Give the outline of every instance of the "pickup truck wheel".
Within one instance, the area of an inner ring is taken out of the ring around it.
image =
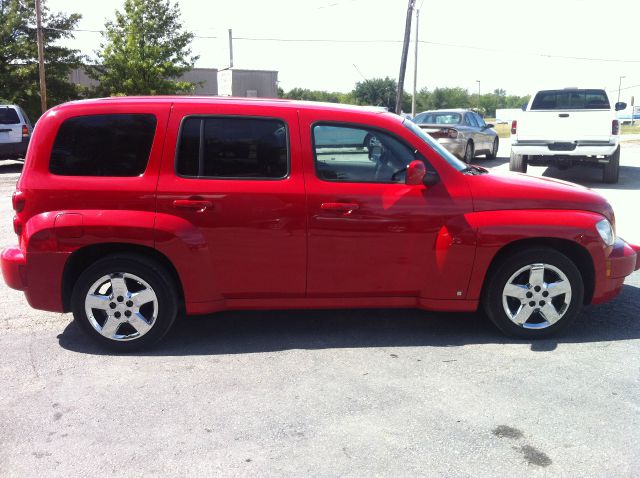
[[[468,141],[465,148],[464,158],[463,158],[466,163],[469,164],[473,161],[475,155],[474,146],[472,141]]]
[[[84,331],[101,345],[118,352],[126,352],[139,349],[159,341],[168,331],[176,318],[178,307],[178,300],[174,281],[164,268],[154,261],[140,255],[126,254],[109,255],[91,265],[79,276],[72,293],[72,309],[75,319]]]
[[[541,247],[523,250],[507,256],[492,268],[483,291],[483,306],[491,321],[506,335],[519,338],[534,339],[546,337],[560,332],[567,328],[579,313],[583,301],[584,287],[582,276],[574,263],[565,255],[553,249]]]
[[[486,154],[486,159],[491,160],[492,160],[496,159],[499,146],[499,141],[498,137],[494,138],[494,139],[491,152]]]
[[[613,155],[609,156],[609,162],[604,164],[603,171],[603,182],[609,184],[618,183],[619,179],[620,148],[619,145]]]
[[[526,173],[528,164],[527,163],[527,158],[523,155],[515,154],[511,151],[509,168],[511,172],[512,171]]]

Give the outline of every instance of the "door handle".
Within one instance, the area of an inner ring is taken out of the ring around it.
[[[565,113],[560,113],[562,114],[557,115],[562,118],[566,118],[570,116],[569,114]]]
[[[212,207],[212,202],[207,200],[180,199],[178,200],[174,200],[173,203],[174,207],[182,209],[190,209],[195,210],[198,212],[204,212],[208,208]]]
[[[325,203],[321,203],[321,209],[326,210],[342,212],[344,215],[348,215],[359,208],[359,205],[357,203],[337,202],[327,202]]]

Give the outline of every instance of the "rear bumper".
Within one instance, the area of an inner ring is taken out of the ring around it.
[[[514,154],[522,155],[541,156],[610,156],[615,152],[618,146],[618,142],[576,141],[574,150],[558,150],[554,142],[548,141],[522,141],[520,142],[512,142],[511,147]]]
[[[62,275],[69,253],[30,252],[26,254],[17,246],[5,248],[0,254],[0,265],[3,277],[7,285],[14,289],[23,291],[28,302],[35,309],[57,312],[65,312],[62,300]]]
[[[2,250],[0,258],[2,273],[4,280],[8,286],[14,289],[23,291],[26,290],[26,259],[22,251],[17,247],[9,247]]]
[[[612,250],[606,260],[605,267],[605,277],[600,280],[596,280],[596,286],[592,303],[596,304],[608,301],[618,295],[624,283],[626,277],[631,274],[636,270],[640,269],[640,246],[631,245],[620,239],[618,239],[614,245]]]

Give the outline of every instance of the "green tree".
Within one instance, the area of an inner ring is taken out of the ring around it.
[[[394,111],[397,94],[397,81],[388,77],[383,78],[376,78],[356,83],[355,89],[353,91],[353,97],[356,103],[360,105],[381,106],[385,107],[390,111]],[[411,98],[405,91],[403,95],[402,107],[403,111],[410,111],[411,105]]]
[[[192,55],[190,44],[194,34],[183,29],[178,4],[172,4],[170,0],[125,0],[124,12],[115,11],[115,21],[110,21],[105,24],[104,42],[98,52],[99,64],[89,69],[89,74],[101,83],[96,90],[101,95],[147,95],[188,93],[193,91],[194,84],[177,80],[183,73],[192,69],[198,57]]]
[[[36,37],[35,0],[0,0],[0,91],[6,102],[18,104],[26,110],[33,121],[41,115],[39,87],[38,60]],[[69,81],[70,71],[80,65],[81,57],[78,51],[57,45],[59,39],[74,38],[71,30],[75,28],[81,16],[77,14],[52,13],[44,3],[43,8],[43,30],[48,106],[52,106],[78,97],[79,92]]]

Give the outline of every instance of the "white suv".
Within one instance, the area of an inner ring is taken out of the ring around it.
[[[16,105],[0,105],[0,160],[5,159],[24,159],[32,130],[32,126],[30,121],[23,109]]]
[[[511,135],[511,154],[510,167],[512,171],[526,172],[528,164],[537,165],[554,165],[562,169],[579,164],[601,165],[603,169],[603,183],[618,183],[620,155],[619,139],[620,125],[615,112],[626,108],[625,102],[612,105],[604,89],[591,89],[565,88],[566,89],[542,90],[535,93],[521,115],[512,122]]]

